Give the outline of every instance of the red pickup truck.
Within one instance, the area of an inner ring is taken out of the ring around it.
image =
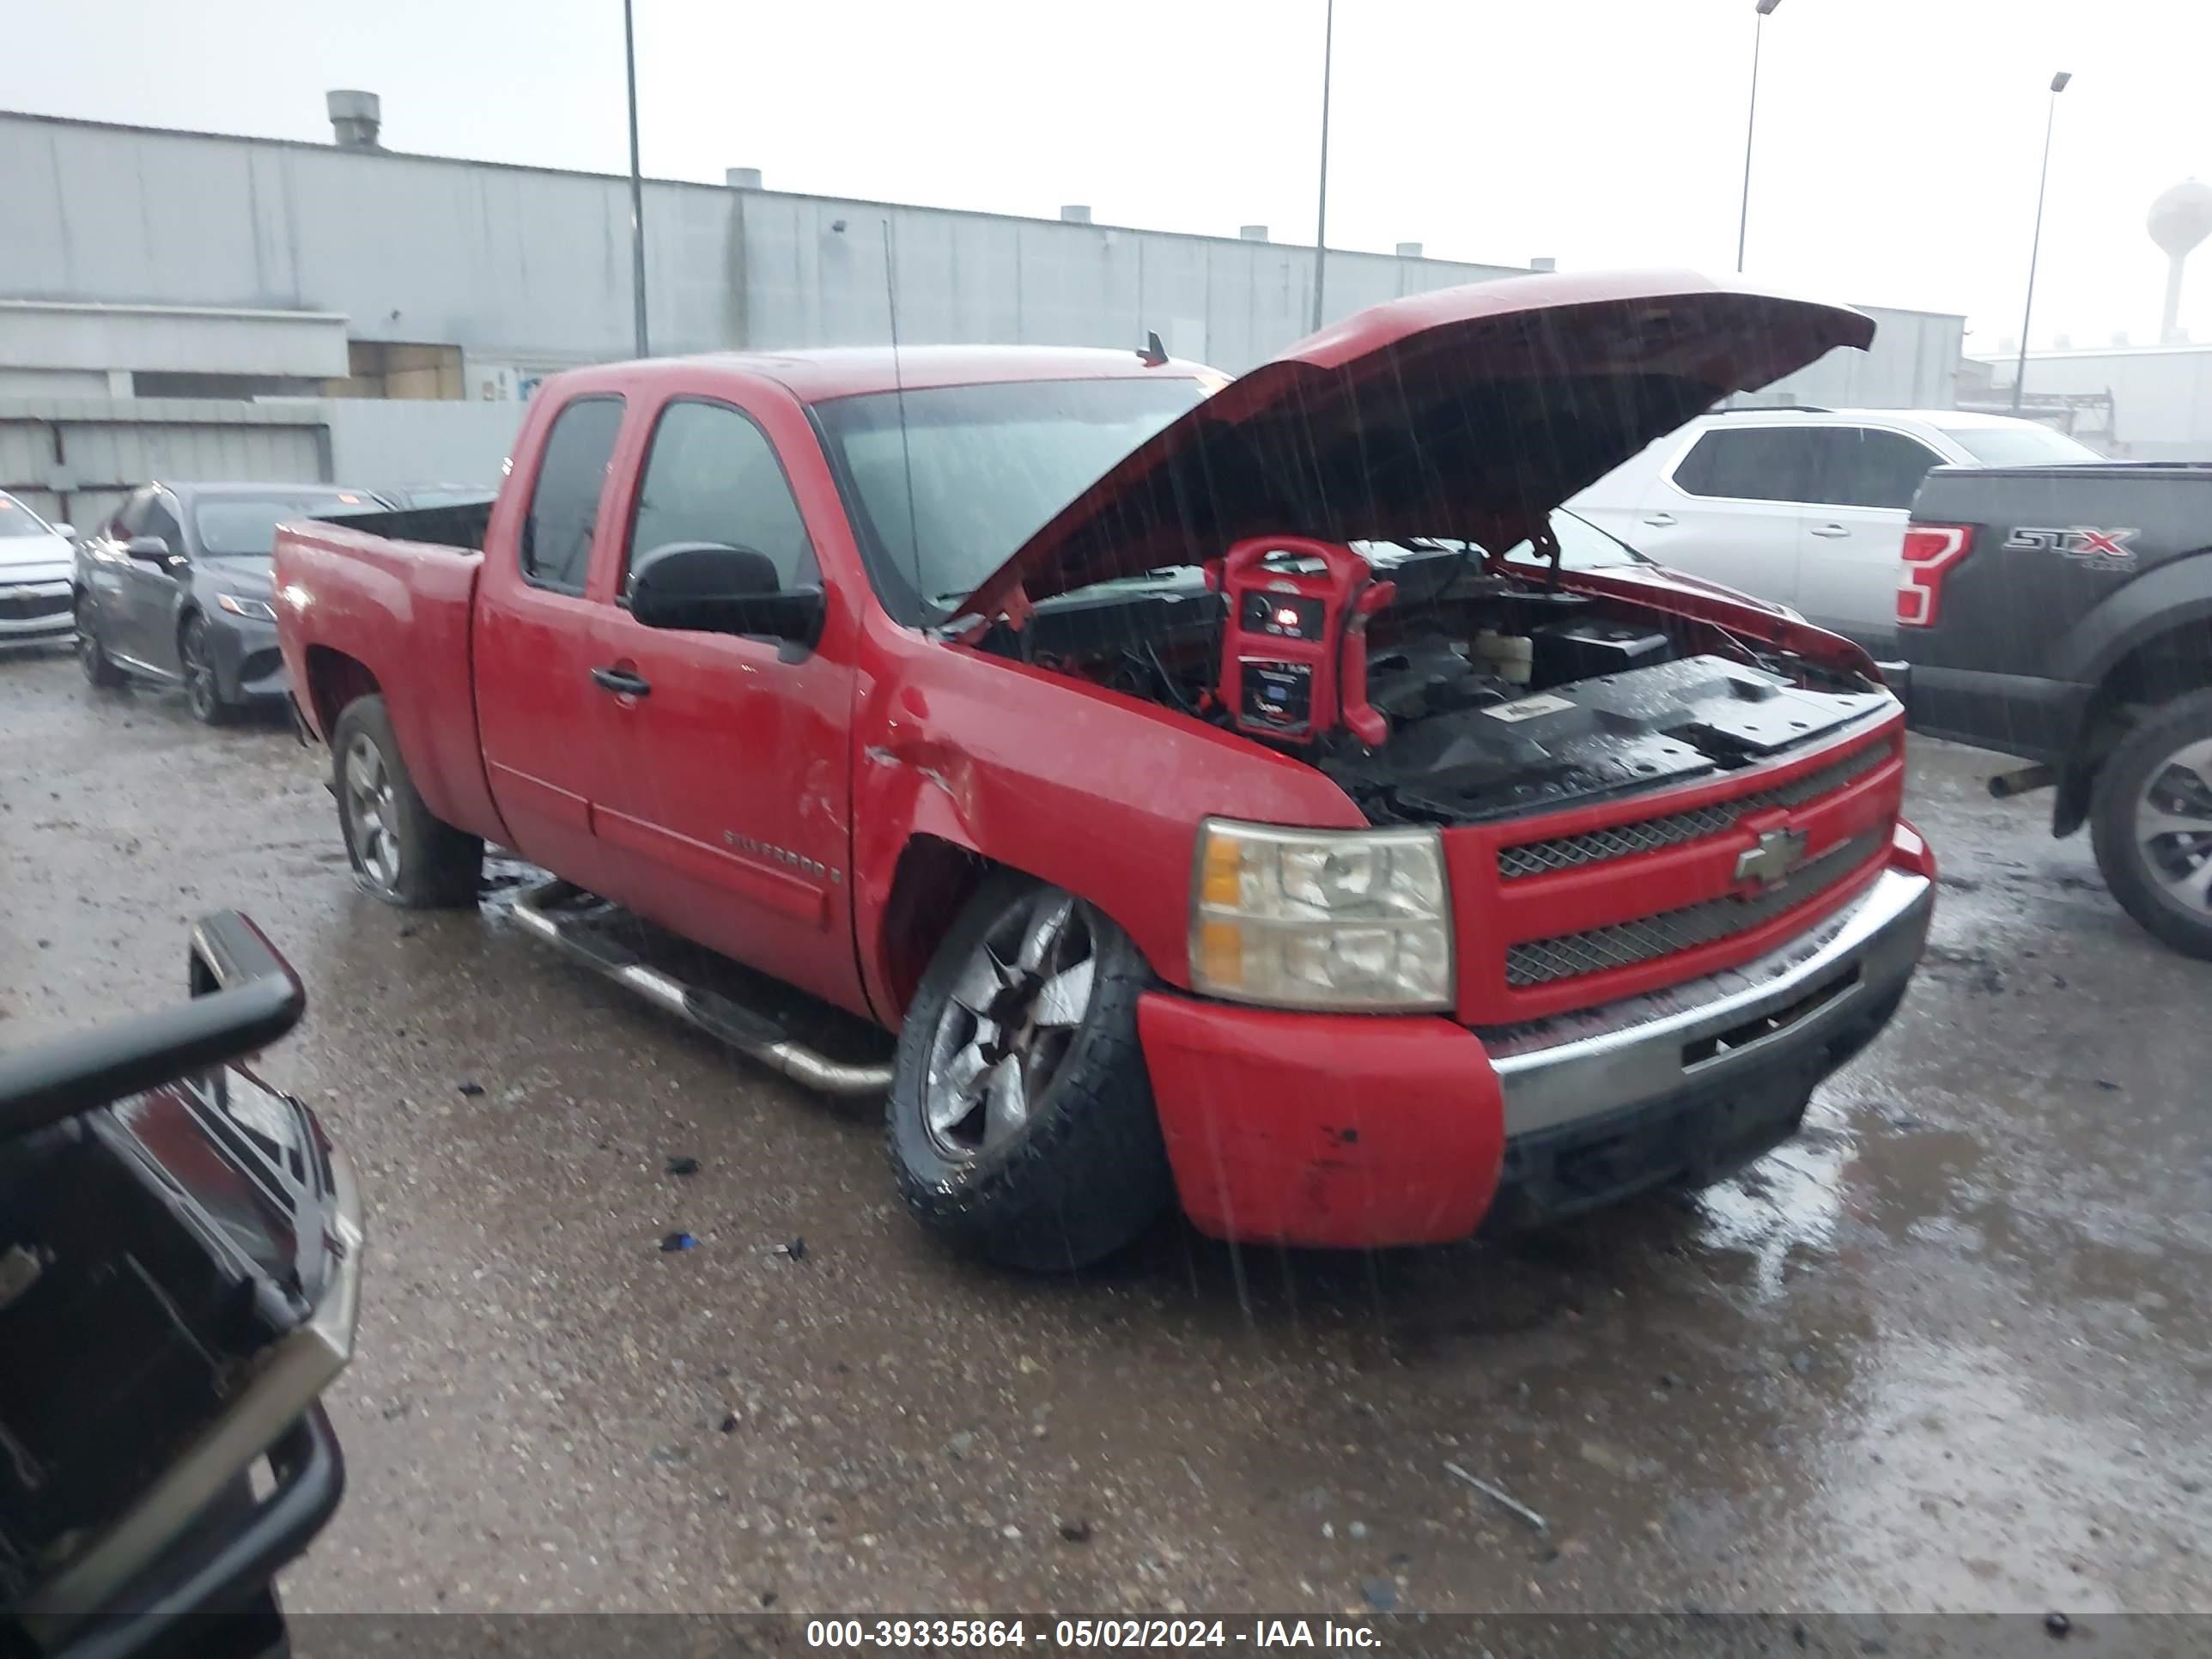
[[[1684,273],[1531,276],[1409,297],[1362,312],[1236,380],[1149,351],[969,347],[746,354],[612,365],[557,375],[538,391],[495,502],[284,529],[275,552],[280,635],[302,726],[331,745],[344,841],[362,884],[395,904],[472,903],[488,840],[556,872],[515,914],[594,965],[810,1084],[888,1092],[889,1148],[902,1195],[927,1226],[1003,1262],[1078,1267],[1123,1245],[1170,1200],[1219,1237],[1348,1248],[1462,1237],[1489,1215],[1559,1217],[1658,1183],[1714,1179],[1792,1133],[1813,1087],[1891,1018],[1920,954],[1933,902],[1931,854],[1905,822],[1902,713],[1859,649],[1771,609],[1636,564],[1567,556],[1562,500],[1712,403],[1872,336],[1863,315]],[[628,955],[594,920],[616,906],[899,1033],[891,1063],[839,1065],[770,1021]]]

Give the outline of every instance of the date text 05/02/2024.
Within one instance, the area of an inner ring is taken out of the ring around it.
[[[1259,1619],[1237,1622],[1201,1619],[970,1619],[812,1620],[805,1626],[805,1641],[811,1648],[848,1650],[901,1649],[931,1650],[1039,1647],[1066,1650],[1163,1650],[1245,1647],[1258,1649],[1374,1649],[1381,1644],[1378,1632],[1371,1625],[1329,1620]]]

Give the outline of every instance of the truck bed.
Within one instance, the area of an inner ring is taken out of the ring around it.
[[[280,637],[301,719],[326,744],[344,703],[368,690],[382,695],[398,740],[426,805],[445,822],[495,840],[503,833],[485,778],[475,703],[472,665],[472,614],[483,554],[474,547],[372,533],[373,520],[428,533],[471,533],[480,544],[488,507],[473,503],[283,526],[273,552]]]
[[[1962,527],[1972,538],[1966,553],[1945,571],[1935,625],[1899,629],[1899,650],[1911,665],[1910,711],[1914,729],[2040,762],[2062,761],[2074,750],[2088,699],[2107,670],[2137,644],[2191,615],[2212,610],[2212,463],[2118,464],[2041,467],[1938,468],[1930,472],[1913,506],[1912,525]]]

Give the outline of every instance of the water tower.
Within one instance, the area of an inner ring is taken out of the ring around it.
[[[2179,315],[2185,265],[2189,253],[2212,232],[2212,188],[2191,178],[2162,192],[2151,205],[2147,225],[2153,240],[2169,256],[2170,265],[2160,333],[2161,343],[2174,343],[2181,338]]]

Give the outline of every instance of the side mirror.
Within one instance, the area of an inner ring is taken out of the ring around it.
[[[637,623],[650,628],[773,638],[811,647],[819,639],[827,611],[825,593],[818,585],[782,590],[775,562],[756,550],[707,543],[676,543],[654,549],[635,560],[630,577],[629,604]]]
[[[54,523],[50,526],[55,533],[63,539],[69,540],[76,539],[76,533],[75,526],[70,523]]]
[[[133,559],[156,563],[166,563],[171,556],[171,550],[166,538],[159,536],[142,535],[131,538],[125,544],[125,553]]]

